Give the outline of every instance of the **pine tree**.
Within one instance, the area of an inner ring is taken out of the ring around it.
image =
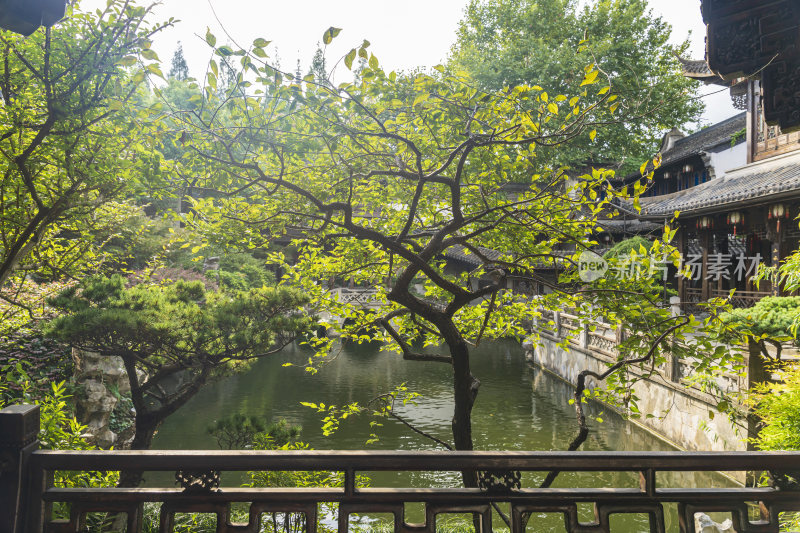
[[[185,81],[189,76],[189,70],[183,52],[182,44],[178,41],[178,46],[171,60],[171,67],[168,75],[170,78],[174,78],[179,81]]]
[[[303,75],[302,77],[301,63],[299,58],[298,56],[296,63],[295,78],[295,82],[299,84],[302,80]]]
[[[313,74],[315,82],[319,84],[326,84],[328,78],[326,60],[323,52],[321,48],[318,44],[312,60],[309,73]]]

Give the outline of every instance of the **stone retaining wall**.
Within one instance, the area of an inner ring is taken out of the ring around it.
[[[691,451],[730,451],[747,449],[747,419],[742,415],[734,424],[716,409],[717,401],[710,395],[681,383],[681,378],[691,371],[691,365],[678,361],[672,361],[657,371],[656,378],[639,380],[633,387],[633,392],[639,399],[637,403],[641,412],[653,414],[654,418],[641,417],[633,421],[680,448]],[[538,346],[526,344],[526,358],[532,363],[574,385],[580,372],[587,369],[602,374],[608,367],[607,363],[616,361],[615,347],[621,332],[600,326],[593,333],[579,324],[569,314],[554,313],[555,330],[540,330],[541,340]],[[720,375],[717,384],[732,393],[745,386],[737,375]],[[564,338],[569,336],[569,331],[577,335],[564,345]],[[590,379],[586,383],[591,387],[598,386]]]

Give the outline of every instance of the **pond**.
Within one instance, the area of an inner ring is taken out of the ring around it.
[[[379,443],[365,444],[372,430],[366,417],[348,418],[333,436],[323,436],[319,414],[299,402],[309,402],[341,405],[353,402],[365,403],[405,382],[410,390],[422,394],[415,405],[402,406],[397,411],[417,428],[449,441],[452,410],[452,377],[449,365],[435,362],[404,361],[399,355],[371,346],[344,344],[316,374],[309,374],[300,366],[283,367],[286,362],[302,365],[312,353],[298,346],[290,346],[278,354],[259,360],[245,373],[234,375],[206,387],[162,425],[152,444],[155,449],[215,449],[217,443],[205,430],[214,420],[237,413],[273,419],[284,418],[303,427],[302,439],[317,449],[388,449],[409,450],[436,449],[435,443],[411,431],[398,421],[386,419],[378,432]],[[572,391],[568,384],[528,364],[519,343],[512,341],[484,343],[472,352],[472,368],[481,385],[473,414],[473,433],[476,450],[565,450],[576,433],[575,410],[569,403]],[[591,434],[583,450],[674,450],[670,445],[602,406],[590,405],[588,411],[604,421],[590,421]],[[370,476],[375,486],[457,486],[460,480],[458,474],[399,473],[374,473]],[[554,486],[637,486],[637,479],[631,474],[561,474]],[[715,486],[728,485],[726,478],[713,475],[676,474],[675,478],[658,481],[663,484]],[[619,518],[621,530],[634,531],[647,529],[645,520]],[[536,486],[543,476],[533,472],[523,482],[525,486]],[[554,530],[563,530],[563,521],[548,516]],[[677,528],[677,518],[669,512],[668,520],[672,528]],[[591,512],[587,509],[581,511],[583,520],[591,520]]]

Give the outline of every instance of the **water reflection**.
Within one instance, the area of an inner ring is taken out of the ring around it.
[[[352,402],[365,403],[405,381],[410,390],[423,394],[417,404],[397,408],[400,414],[418,427],[445,440],[449,440],[452,411],[452,377],[449,365],[433,362],[404,361],[399,355],[371,346],[342,346],[337,356],[313,375],[298,367],[281,367],[286,362],[303,363],[310,353],[293,345],[275,356],[257,361],[247,373],[233,376],[207,387],[164,423],[154,441],[154,449],[214,449],[215,441],[205,431],[213,420],[236,413],[261,416],[268,419],[285,418],[291,423],[303,425],[303,439],[318,449],[434,449],[435,443],[410,431],[398,421],[384,419],[377,444],[366,446],[365,442],[372,430],[366,418],[346,419],[333,437],[323,437],[318,413],[300,405],[301,401],[340,405]],[[575,411],[569,404],[572,390],[566,383],[526,364],[519,343],[509,341],[483,344],[473,352],[473,372],[482,382],[473,414],[475,448],[485,450],[564,450],[576,433]],[[582,450],[671,450],[669,445],[601,406],[589,405],[588,412],[594,416],[603,412],[603,423],[590,422],[591,434]],[[374,473],[373,486],[457,486],[461,480],[458,473]],[[638,487],[638,475],[601,473],[563,473],[554,486],[619,487]],[[722,476],[676,474],[658,479],[669,485],[717,486],[729,484]],[[526,486],[535,486],[543,479],[544,473],[530,473],[523,479]],[[647,522],[623,519],[631,532]]]

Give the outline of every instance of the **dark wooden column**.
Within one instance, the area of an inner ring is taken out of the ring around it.
[[[40,427],[39,407],[35,405],[13,405],[0,410],[0,533],[27,533],[30,529],[24,526],[26,511],[30,502],[26,502],[29,474],[27,468],[30,456],[39,446],[38,435]]]
[[[710,240],[710,229],[702,229],[700,232],[700,243],[702,251],[702,262],[701,281],[702,285],[701,300],[707,302],[710,298],[710,281],[707,277],[709,256]]]
[[[678,227],[676,246],[682,257],[685,260],[688,254],[687,247],[686,231],[684,227]],[[686,297],[685,289],[686,287],[686,279],[682,276],[678,276],[677,281],[677,291],[681,302],[686,302]]]
[[[776,267],[780,265],[780,261],[783,259],[782,247],[785,231],[785,225],[790,221],[786,220],[783,220],[778,223],[775,233],[774,232],[775,237],[772,242],[771,251],[771,255],[772,265]],[[781,285],[779,282],[772,285],[772,292],[774,296],[780,296],[782,292]]]

